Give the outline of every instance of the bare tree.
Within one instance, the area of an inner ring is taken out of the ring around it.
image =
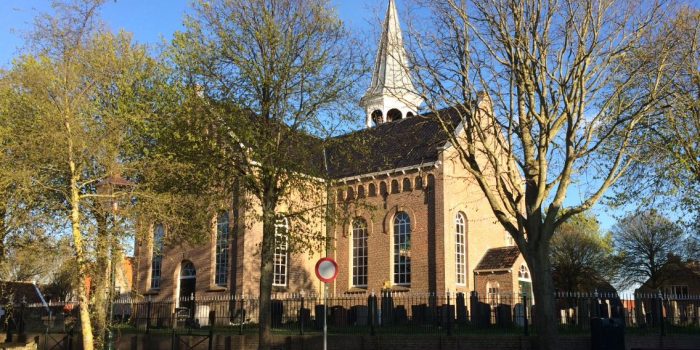
[[[666,8],[660,2],[607,0],[593,1],[556,0],[545,1],[526,0],[449,0],[442,2],[426,2],[433,25],[412,29],[412,64],[428,108],[451,136],[451,146],[484,194],[498,220],[512,236],[531,269],[536,303],[534,320],[540,349],[557,349],[557,335],[550,256],[550,242],[557,228],[571,217],[592,207],[628,168],[635,158],[636,147],[630,140],[642,121],[652,113],[662,85],[662,65],[651,64],[648,59],[630,59],[631,54],[651,47],[650,37],[665,15]],[[660,59],[668,58],[670,42],[655,42]],[[459,127],[449,122],[446,113],[460,115]],[[578,189],[581,197],[573,200],[571,192]]]

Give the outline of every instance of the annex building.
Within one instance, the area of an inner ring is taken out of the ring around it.
[[[333,183],[327,198],[335,198],[350,219],[334,225],[325,231],[333,237],[327,254],[337,261],[340,269],[337,280],[329,287],[334,295],[359,295],[389,291],[400,293],[415,293],[477,292],[481,295],[497,296],[502,293],[532,293],[529,272],[520,253],[496,219],[481,190],[459,160],[457,153],[450,145],[448,136],[436,120],[418,112],[422,101],[406,69],[406,56],[395,3],[390,0],[384,23],[370,86],[358,104],[364,108],[365,129],[339,137],[318,158]],[[214,215],[210,243],[192,247],[164,246],[165,227],[153,224],[151,236],[136,245],[135,290],[156,300],[175,302],[186,296],[257,295],[260,272],[258,248],[262,238],[262,223],[239,224],[234,218],[246,218],[245,209],[233,207]],[[314,264],[324,254],[291,253],[282,233],[295,230],[294,222],[279,222],[280,237],[275,250],[274,291],[280,293],[320,293],[323,287],[314,274]],[[364,139],[367,155],[342,162],[345,139]],[[461,119],[448,110],[442,113],[457,131]],[[476,102],[484,110],[490,110],[490,103],[486,98]]]

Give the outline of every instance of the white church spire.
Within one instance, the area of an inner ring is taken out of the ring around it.
[[[370,86],[360,101],[360,106],[365,109],[367,116],[366,123],[367,127],[371,127],[373,123],[376,125],[416,115],[418,107],[423,101],[416,91],[412,83],[408,69],[406,54],[403,43],[400,25],[394,0],[389,0],[388,7],[376,59]]]

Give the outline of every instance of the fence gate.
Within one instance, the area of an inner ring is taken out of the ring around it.
[[[180,328],[174,327],[172,331],[171,342],[171,350],[192,350],[207,342],[207,349],[212,350],[213,348],[213,338],[214,324],[216,317],[216,313],[213,309],[209,313],[209,330],[205,333],[199,333],[193,330],[194,323],[190,321],[194,315],[189,314],[185,315],[183,310],[178,310],[176,313],[176,318],[188,318],[184,320],[185,328]]]

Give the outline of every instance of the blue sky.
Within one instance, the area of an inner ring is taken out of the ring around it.
[[[132,33],[136,41],[156,46],[164,40],[169,40],[174,32],[182,29],[182,18],[189,10],[190,0],[107,0],[102,12],[102,18],[109,28],[115,31],[122,29]],[[51,11],[50,0],[0,0],[0,68],[9,68],[12,59],[23,45],[22,33],[30,29],[34,18],[37,14]],[[384,16],[387,0],[331,0],[340,18],[344,20],[351,30],[362,33],[376,40],[376,27],[371,25]],[[604,230],[608,229],[616,222],[604,206],[596,205],[595,212]],[[574,205],[587,188],[586,184],[579,184],[570,190],[568,205]],[[402,0],[397,0],[397,5],[401,16]],[[402,26],[406,27],[406,18],[401,18]]]
[[[141,43],[154,44],[160,43],[162,38],[169,39],[173,32],[182,29],[182,18],[189,9],[191,0],[107,0],[102,12],[102,17],[112,31],[123,29],[133,33],[136,40]],[[0,67],[6,68],[10,65],[12,58],[23,44],[23,39],[21,34],[31,28],[33,19],[36,14],[51,11],[50,0],[0,0]],[[371,21],[375,21],[377,17],[377,9],[384,6],[382,2],[366,0],[332,0],[333,5],[342,19],[352,28],[356,30],[361,30]]]

